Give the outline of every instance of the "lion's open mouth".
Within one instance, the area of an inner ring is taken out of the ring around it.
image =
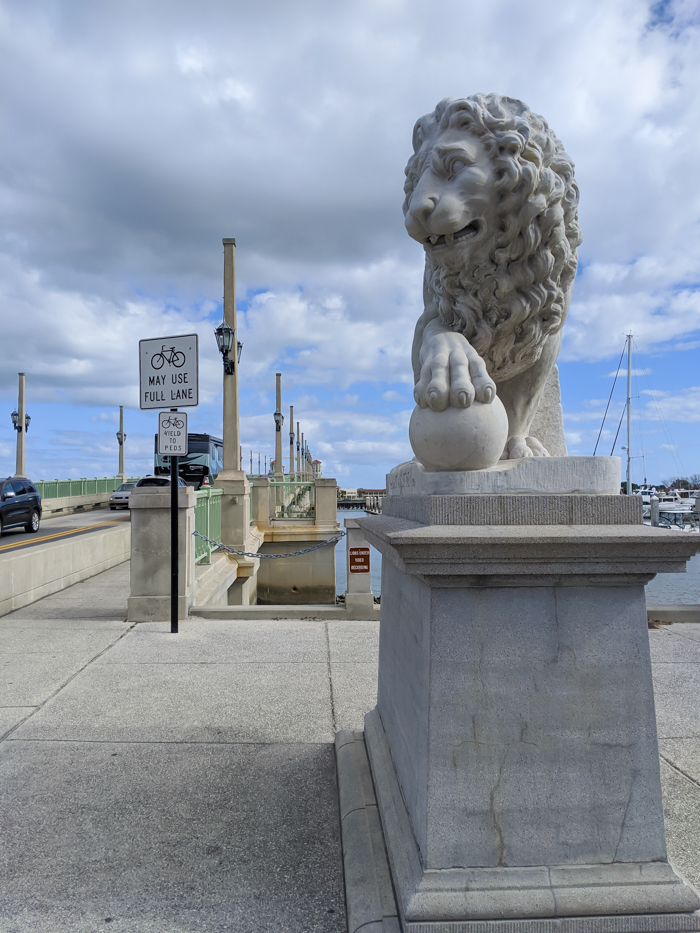
[[[457,232],[449,234],[437,235],[430,236],[424,240],[424,245],[432,249],[452,246],[456,241],[466,238],[470,238],[478,234],[481,225],[479,220],[474,220]]]

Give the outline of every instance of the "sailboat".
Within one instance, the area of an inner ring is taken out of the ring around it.
[[[672,490],[660,492],[655,487],[644,484],[633,491],[631,471],[632,453],[632,424],[631,411],[632,389],[632,332],[626,336],[627,368],[627,394],[623,418],[626,413],[627,444],[621,448],[626,452],[626,471],[625,494],[630,495],[638,495],[642,498],[644,524],[651,524],[651,511],[652,497],[657,497],[659,502],[659,527],[674,528],[691,531],[700,531],[700,509],[695,508],[697,502],[700,506],[700,491]],[[595,456],[615,386],[625,353],[623,349],[594,452]]]

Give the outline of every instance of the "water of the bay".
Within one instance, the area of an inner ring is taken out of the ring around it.
[[[345,594],[347,583],[346,560],[346,542],[343,538],[336,548],[336,595]],[[370,547],[370,566],[371,588],[375,597],[380,595],[381,587],[381,555],[375,548]],[[344,509],[337,512],[337,520],[343,530],[344,528],[343,519],[348,518],[366,516],[365,510],[350,510]]]
[[[658,574],[646,587],[646,597],[648,605],[700,605],[700,555],[696,555],[688,563],[686,567],[686,573],[674,574]]]

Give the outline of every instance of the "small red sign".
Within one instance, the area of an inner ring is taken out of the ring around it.
[[[350,573],[370,573],[370,551],[369,547],[356,547],[349,549],[349,567]]]

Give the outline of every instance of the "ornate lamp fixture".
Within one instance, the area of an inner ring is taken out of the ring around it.
[[[234,341],[234,331],[227,322],[223,321],[214,331],[216,338],[218,348],[223,357],[224,373],[231,376],[235,371],[235,365],[233,360],[229,358],[228,354],[232,350]],[[242,344],[238,343],[238,359],[240,362],[240,356]]]
[[[11,414],[11,418],[14,429],[19,433],[21,433],[23,429],[19,422],[19,414],[15,409]],[[25,434],[28,430],[31,419],[31,416],[25,413],[25,419],[24,428]]]

